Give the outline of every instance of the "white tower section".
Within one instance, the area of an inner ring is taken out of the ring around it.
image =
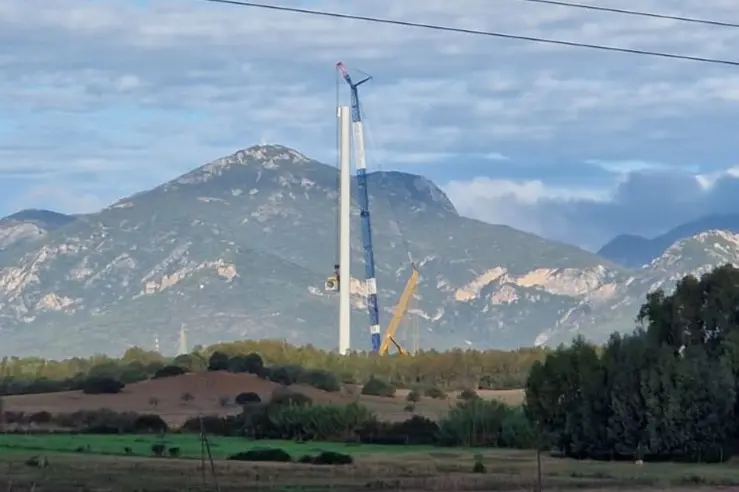
[[[187,338],[186,330],[184,324],[182,324],[180,329],[179,338],[179,342],[178,346],[177,355],[183,355],[189,353]]]
[[[351,165],[351,112],[349,106],[341,106],[338,110],[340,137],[340,144],[339,148],[340,164],[340,245],[339,322],[339,354],[345,354],[350,350],[351,338],[351,237],[350,229],[351,213],[351,182],[352,178]]]

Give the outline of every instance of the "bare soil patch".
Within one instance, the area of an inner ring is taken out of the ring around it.
[[[240,392],[256,392],[263,401],[269,401],[274,391],[283,387],[276,383],[264,380],[250,374],[237,374],[226,372],[203,372],[141,382],[127,385],[121,393],[112,395],[87,395],[79,391],[42,394],[20,395],[4,397],[6,411],[69,413],[81,410],[94,410],[105,408],[118,412],[155,413],[161,415],[169,425],[178,426],[190,418],[200,415],[226,415],[238,413],[241,407],[232,404],[233,400]],[[307,395],[316,403],[346,403],[358,401],[374,411],[381,419],[391,421],[404,421],[412,415],[406,408],[408,390],[399,390],[394,398],[360,395],[361,387],[349,386],[339,392],[332,393],[303,385],[292,385],[288,389]],[[424,398],[415,405],[415,413],[434,420],[442,418],[456,402],[457,394],[452,392],[444,399]],[[519,404],[523,399],[523,390],[482,390],[477,393],[484,398],[497,399],[510,404]],[[186,402],[183,397],[188,392],[193,398]],[[221,401],[229,397],[230,404],[224,406]]]

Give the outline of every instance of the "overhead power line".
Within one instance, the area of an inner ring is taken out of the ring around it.
[[[526,2],[553,5],[565,7],[620,14],[660,19],[672,20],[690,23],[724,27],[739,28],[739,23],[726,22],[700,18],[665,14],[627,9],[614,8],[554,0],[519,0]]]
[[[739,66],[739,61],[652,51],[561,40],[530,36],[510,34],[484,30],[470,29],[377,17],[349,14],[319,10],[264,4],[247,1],[235,0],[200,0],[202,1],[246,7],[308,15],[360,21],[398,26],[489,37],[571,47],[663,58],[733,66]]]

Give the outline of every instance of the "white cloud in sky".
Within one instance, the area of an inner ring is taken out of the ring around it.
[[[2,0],[0,12],[0,216],[22,203],[71,211],[94,207],[159,183],[227,153],[263,141],[289,145],[310,156],[330,161],[334,138],[335,62],[341,60],[374,76],[362,93],[370,134],[370,164],[428,175],[447,189],[460,210],[470,215],[593,247],[619,232],[650,233],[673,226],[697,212],[731,211],[733,200],[722,194],[736,176],[724,171],[737,163],[736,115],[739,108],[739,71],[735,68],[298,15],[221,5],[195,0],[158,0],[154,2],[98,2],[91,0]],[[739,29],[693,25],[504,0],[342,2],[337,0],[283,1],[274,3],[590,43],[739,60]],[[592,0],[600,5],[739,21],[739,4],[734,0],[696,2],[685,0]],[[64,187],[65,193],[39,193],[52,187]]]

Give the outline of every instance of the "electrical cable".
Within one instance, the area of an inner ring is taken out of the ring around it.
[[[672,20],[690,23],[722,27],[739,28],[739,23],[726,22],[700,18],[665,14],[627,9],[614,8],[554,0],[517,0],[525,2],[551,5],[595,11],[628,15],[659,19]]]
[[[492,31],[463,28],[377,17],[308,9],[265,4],[238,0],[199,0],[207,2],[293,13],[307,15],[327,17],[349,20],[355,20],[374,23],[439,31],[499,38],[570,47],[663,58],[739,67],[739,60],[730,60],[637,49],[562,40],[532,36],[511,34]]]

